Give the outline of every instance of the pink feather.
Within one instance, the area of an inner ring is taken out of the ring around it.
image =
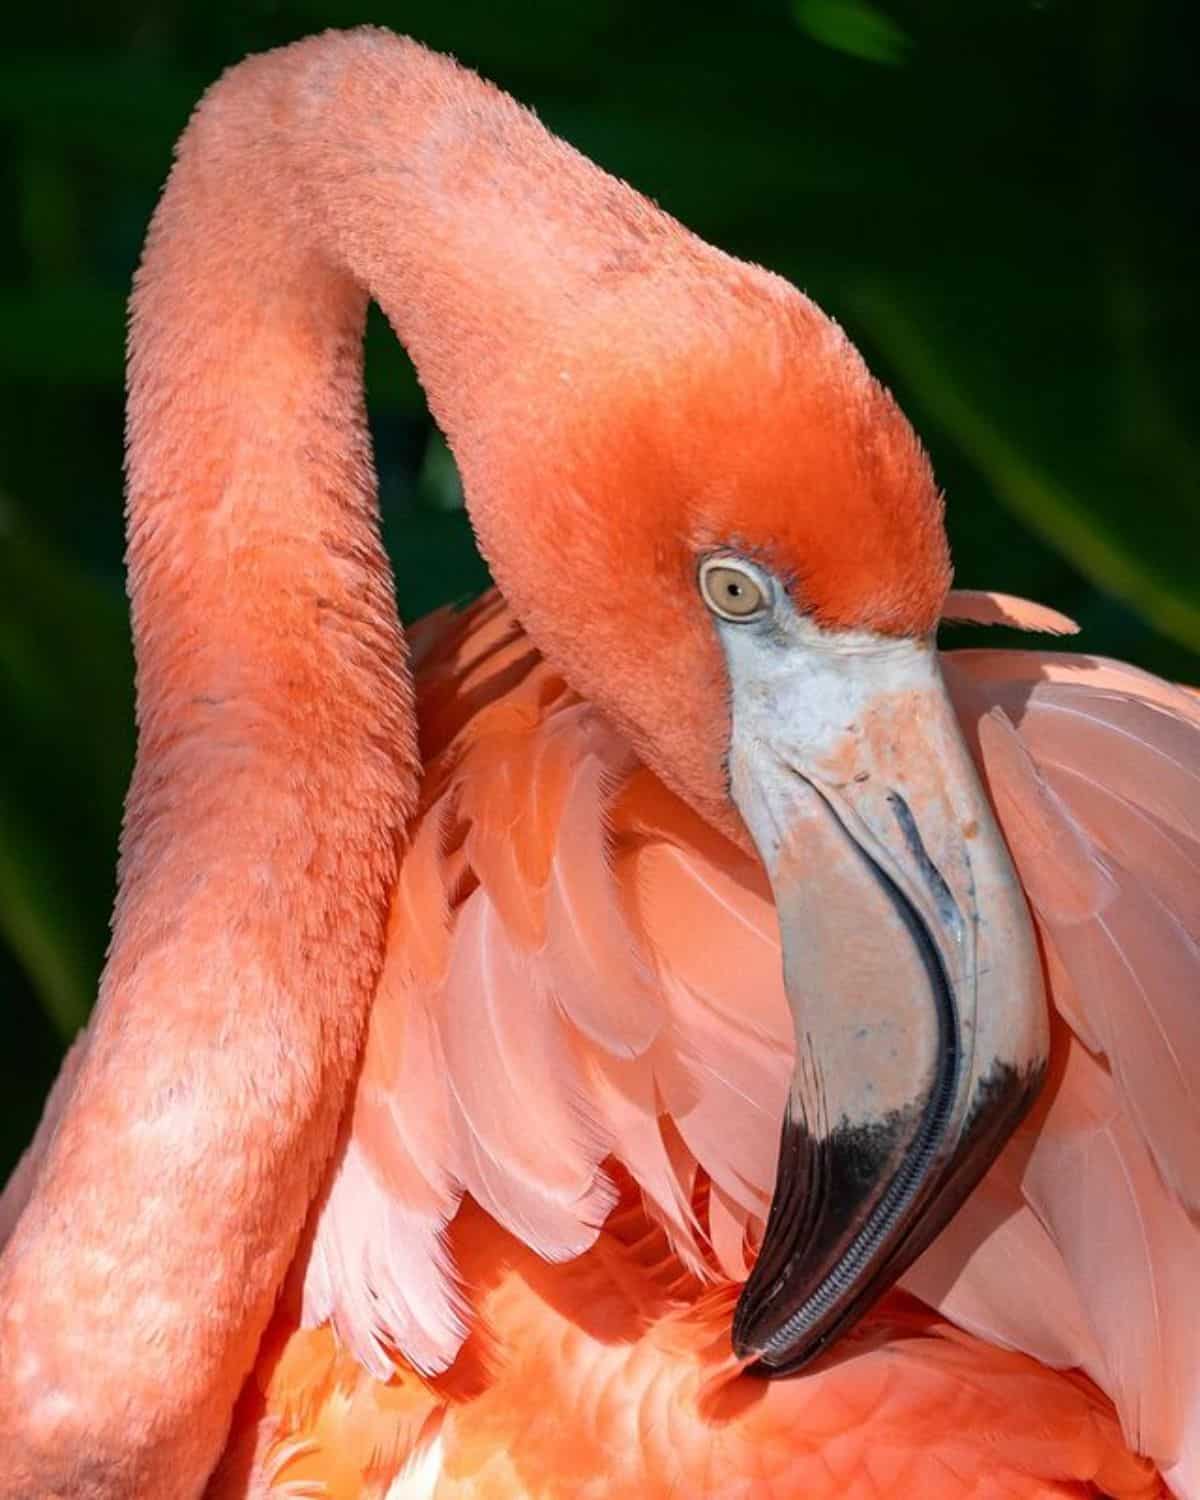
[[[980,625],[1001,625],[1028,631],[1060,635],[1078,633],[1079,628],[1075,621],[1053,609],[1018,597],[992,591],[950,590],[941,619],[948,623],[968,623]]]
[[[425,1370],[444,1367],[465,1330],[440,1230],[463,1191],[548,1259],[573,1256],[590,1244],[613,1198],[601,1164],[609,1156],[630,1172],[682,1261],[695,1275],[740,1277],[769,1198],[793,1043],[780,973],[776,919],[760,869],[632,762],[620,738],[547,673],[499,607],[477,606],[479,639],[457,618],[428,650],[420,691],[432,701],[426,799],[402,873],[388,964],[372,1018],[350,1138],[319,1220],[305,1294],[309,1317],[327,1316],[373,1370],[398,1346]],[[1183,1205],[1200,1203],[1196,1076],[1200,1063],[1195,873],[1200,867],[1200,702],[1133,669],[1081,657],[964,651],[946,659],[946,674],[1043,934],[1058,1033],[1056,1087],[946,1233],[911,1271],[907,1285],[973,1331],[1054,1365],[1081,1367],[1114,1395],[1128,1438],[1193,1483],[1200,1457],[1189,1448],[1199,1367],[1186,1271],[1200,1257],[1200,1232]]]

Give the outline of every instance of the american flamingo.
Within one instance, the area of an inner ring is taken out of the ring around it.
[[[210,92],[182,139],[133,294],[129,387],[129,557],[141,724],[111,952],[94,1021],[68,1060],[3,1208],[12,1232],[0,1270],[0,1495],[23,1496],[564,1496],[1085,1495],[1198,1494],[1195,1313],[1200,1117],[1195,1105],[1200,713],[1190,696],[1131,668],[1078,656],[932,650],[940,614],[1062,625],[1019,601],[951,594],[938,491],[913,433],[837,327],[784,281],[715,251],[558,141],[494,88],[411,42],[366,31],[320,37],[240,65]],[[454,452],[500,593],[401,635],[376,525],[358,346],[370,294],[409,349]]]

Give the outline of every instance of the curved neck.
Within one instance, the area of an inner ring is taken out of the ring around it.
[[[367,619],[394,642],[390,603],[379,594],[383,565],[376,535],[375,484],[363,407],[361,342],[367,297],[378,299],[405,344],[450,435],[485,425],[485,389],[539,335],[526,284],[543,287],[554,254],[549,234],[537,248],[546,263],[533,267],[482,251],[495,237],[516,196],[528,212],[538,179],[523,158],[546,134],[510,101],[451,63],[384,32],[322,37],[242,64],[212,89],[180,143],[177,162],[153,222],[132,305],[128,421],[129,561],[147,730],[153,731],[156,706],[198,690],[223,700],[239,690],[276,692],[278,637],[310,634],[319,614]],[[269,600],[272,628],[247,630]],[[502,141],[500,126],[528,140]]]
[[[361,340],[367,296],[378,298],[414,359],[435,411],[466,469],[481,475],[526,428],[533,362],[570,358],[556,328],[589,318],[589,304],[685,233],[543,131],[533,118],[479,80],[408,42],[374,32],[320,38],[239,66],[212,90],[187,131],[149,237],[132,304],[128,436],[129,574],[138,662],[139,757],[128,805],[113,948],[77,1085],[0,1269],[0,1407],[19,1425],[0,1432],[0,1491],[13,1473],[29,1493],[58,1493],[87,1452],[97,1494],[199,1494],[328,1161],[382,957],[388,893],[419,770],[403,644],[379,533],[362,391]],[[114,1389],[145,1421],[114,1430],[109,1407]]]
[[[246,472],[258,463],[289,485],[285,498],[238,514],[296,534],[323,487],[363,500],[372,489],[361,410],[360,341],[366,299],[377,300],[414,361],[434,414],[463,465],[480,473],[485,457],[528,430],[533,373],[556,363],[566,370],[587,358],[582,329],[618,302],[628,338],[631,281],[665,321],[655,269],[674,279],[682,251],[723,260],[630,189],[548,134],[527,110],[451,61],[383,31],[321,36],[240,65],[213,87],[180,143],[177,163],[154,222],[135,296],[130,376],[129,473],[135,559],[142,521],[165,490],[173,513],[220,506],[231,485],[246,505]],[[619,358],[618,338],[609,338],[604,354]],[[538,407],[554,396],[539,386]]]

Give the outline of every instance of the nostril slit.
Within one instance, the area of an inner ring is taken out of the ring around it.
[[[913,859],[919,868],[932,897],[940,920],[953,934],[956,940],[961,941],[963,930],[961,911],[943,876],[929,856],[910,808],[902,795],[892,790],[887,799]]]

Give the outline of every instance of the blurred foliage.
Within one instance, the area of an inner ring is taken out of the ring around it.
[[[945,488],[960,583],[1034,594],[1080,619],[1085,649],[1125,656],[1161,673],[1200,681],[1200,586],[1195,491],[1200,300],[1194,296],[1195,133],[1190,5],[1140,0],[743,0],[736,6],[693,0],[379,0],[369,12],[340,0],[254,0],[238,5],[139,0],[91,5],[22,7],[9,18],[0,74],[0,165],[8,231],[0,241],[0,692],[6,730],[0,742],[0,1173],[28,1135],[63,1041],[86,1013],[103,955],[121,797],[132,754],[131,665],[120,577],[123,298],[173,142],[204,85],[238,57],[321,28],[376,21],[454,53],[536,107],[549,125],[712,240],[788,274],[842,320],[924,431]],[[476,591],[486,579],[463,515],[452,462],[431,431],[410,369],[376,318],[368,336],[368,379],[386,526],[406,615]]]

